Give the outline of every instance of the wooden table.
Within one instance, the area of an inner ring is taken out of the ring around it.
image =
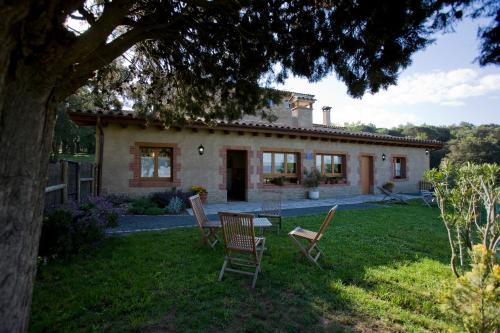
[[[257,217],[253,219],[254,228],[259,228],[259,234],[262,235],[263,235],[263,229],[268,227],[272,227],[272,223],[266,218],[261,217]]]

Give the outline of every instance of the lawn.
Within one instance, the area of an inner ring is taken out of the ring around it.
[[[448,265],[448,247],[444,228],[436,210],[422,207],[420,202],[411,205],[361,210],[339,211],[322,241],[326,255],[322,262],[325,271],[318,270],[301,257],[285,233],[266,233],[268,249],[263,258],[263,271],[254,290],[250,288],[251,277],[226,273],[223,283],[216,280],[224,257],[222,245],[215,251],[201,245],[197,228],[189,228],[108,238],[97,250],[74,258],[69,263],[54,261],[39,267],[32,305],[31,332],[59,331],[154,332],[188,331],[199,332],[266,332],[354,332],[447,331],[452,325],[440,312],[437,301],[441,284],[452,277]],[[317,230],[324,216],[285,218],[283,229],[287,232],[297,225]]]

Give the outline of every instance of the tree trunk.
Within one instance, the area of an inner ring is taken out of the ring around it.
[[[26,332],[28,325],[32,291],[36,270],[36,261],[42,220],[47,169],[53,130],[55,123],[55,102],[51,96],[52,86],[47,79],[33,76],[36,71],[27,69],[16,72],[14,79],[8,80],[4,86],[0,106],[0,244],[0,332]]]

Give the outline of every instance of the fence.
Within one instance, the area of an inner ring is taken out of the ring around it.
[[[96,166],[91,163],[81,163],[70,161],[62,160],[48,165],[48,181],[45,190],[45,209],[50,210],[55,209],[69,200],[73,200],[79,202],[83,200],[90,195],[95,195],[97,191],[96,174]]]

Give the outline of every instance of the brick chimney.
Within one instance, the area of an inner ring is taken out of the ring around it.
[[[327,126],[331,126],[332,125],[331,120],[331,107],[327,106],[323,106],[322,108],[323,114],[323,125]]]

